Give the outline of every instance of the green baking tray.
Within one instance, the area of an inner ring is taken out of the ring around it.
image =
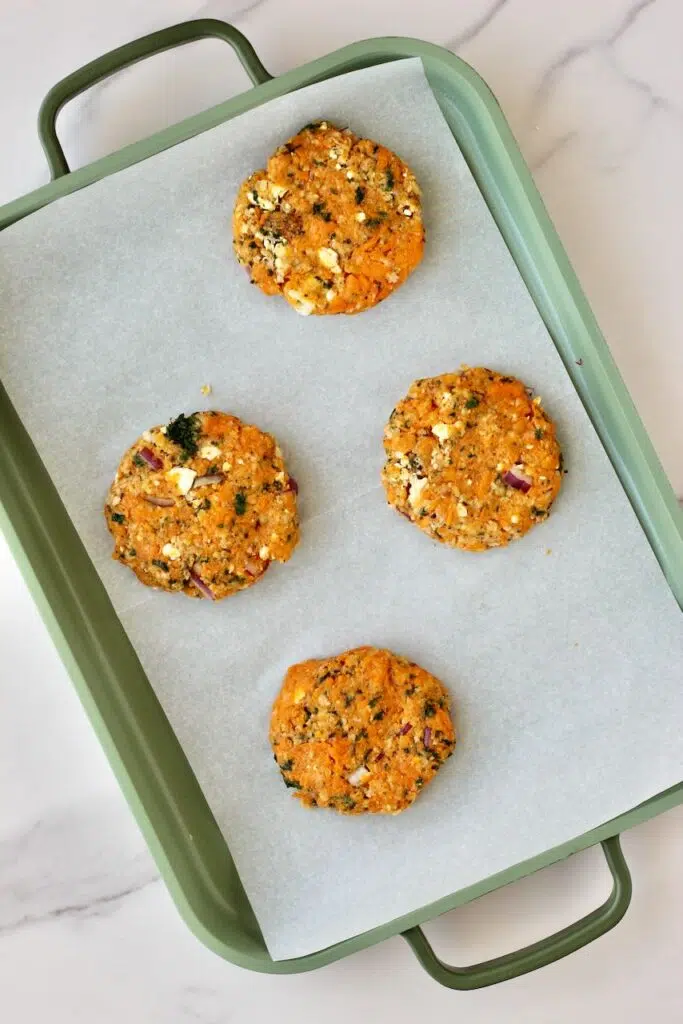
[[[630,902],[631,880],[619,844],[619,833],[683,801],[682,783],[582,836],[378,928],[300,958],[272,961],[227,847],[185,757],[84,548],[29,437],[0,384],[0,524],[63,659],[178,908],[191,929],[209,947],[228,960],[251,970],[283,974],[315,969],[394,935],[402,933],[427,971],[439,982],[453,989],[472,989],[510,979],[555,961],[605,933],[622,918]],[[350,71],[406,57],[421,57],[434,93],[626,491],[678,603],[683,607],[683,515],[637,414],[504,117],[488,87],[467,64],[442,48],[410,38],[380,38],[356,43],[273,79],[249,43],[233,26],[207,19],[184,23],[147,36],[99,58],[60,82],[46,97],[39,114],[39,132],[54,181],[0,209],[0,230],[59,198],[286,93]],[[65,102],[114,72],[152,54],[211,35],[230,44],[255,86],[237,97],[71,173],[54,130],[57,114]],[[441,962],[419,926],[425,921],[596,843],[601,843],[613,878],[613,890],[603,906],[556,934],[496,960],[458,969]]]

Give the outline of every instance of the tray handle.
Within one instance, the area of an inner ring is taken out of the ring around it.
[[[605,840],[601,843],[613,880],[612,892],[604,904],[578,921],[548,937],[510,954],[464,968],[449,966],[438,958],[420,927],[411,928],[402,933],[425,970],[439,983],[451,989],[468,990],[485,987],[518,977],[550,964],[574,952],[598,938],[614,927],[623,917],[630,903],[632,892],[631,876],[623,855],[618,835]]]
[[[123,45],[97,58],[58,82],[47,94],[41,105],[38,117],[38,133],[53,180],[67,174],[70,170],[56,132],[56,119],[62,107],[69,101],[92,86],[115,73],[147,57],[187,43],[210,37],[220,38],[232,47],[252,82],[256,85],[269,81],[272,77],[262,64],[251,44],[238,29],[217,19],[196,19],[160,30]]]

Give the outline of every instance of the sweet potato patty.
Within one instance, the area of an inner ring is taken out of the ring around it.
[[[323,122],[308,125],[275,152],[266,169],[255,172],[244,182],[238,194],[233,217],[234,246],[238,261],[247,267],[252,280],[267,294],[281,294],[302,315],[317,314],[355,313],[375,305],[403,283],[422,258],[424,239],[419,185],[409,168],[389,149]]]
[[[179,417],[167,426],[147,430],[124,455],[107,498],[104,515],[115,542],[113,558],[129,566],[146,586],[218,600],[254,584],[266,571],[271,561],[287,562],[298,541],[296,485],[287,473],[279,447],[270,435],[222,412],[204,412]]]
[[[449,711],[449,696],[442,683],[419,666],[388,651],[365,646],[325,659],[307,661],[290,667],[273,707],[270,728],[270,742],[285,783],[306,806],[330,807],[344,814],[375,813],[398,813],[410,805],[453,751],[456,739]]]
[[[392,413],[383,435],[386,458],[382,478],[389,503],[428,534],[448,545],[475,551],[506,545],[546,518],[559,491],[562,472],[562,459],[553,423],[543,409],[540,397],[531,397],[529,390],[518,380],[484,368],[463,368],[461,372],[416,381]]]

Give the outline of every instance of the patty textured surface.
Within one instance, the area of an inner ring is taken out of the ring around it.
[[[177,418],[166,427],[157,427],[145,432],[124,455],[108,495],[104,515],[115,542],[113,557],[131,568],[144,584],[169,591],[181,591],[190,596],[220,599],[254,584],[265,573],[271,561],[288,561],[298,541],[296,482],[288,475],[279,447],[270,435],[223,412],[203,412]]]
[[[523,536],[531,527],[547,518],[561,485],[562,459],[554,425],[540,403],[520,381],[485,368],[463,368],[460,372],[416,381],[392,413],[384,433],[386,460],[381,476],[389,503],[430,536],[450,546],[475,551],[501,546]]]
[[[275,152],[265,170],[256,171],[244,182],[237,197],[233,219],[234,248],[238,261],[248,269],[252,281],[268,295],[281,294],[302,315],[317,314],[356,313],[377,304],[403,283],[423,257],[424,237],[419,186],[411,170],[393,153],[385,147],[324,122],[308,125]]]
[[[454,750],[455,734],[449,711],[449,696],[442,683],[419,666],[386,650],[364,646],[326,659],[307,661],[290,667],[272,710],[270,733],[271,746],[285,783],[307,807],[328,807],[345,814],[374,813],[398,813],[410,805]]]

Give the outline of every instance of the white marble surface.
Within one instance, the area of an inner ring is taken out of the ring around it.
[[[17,1024],[81,1022],[151,1024],[281,1021],[409,1020],[453,1012],[480,1024],[562,1024],[609,1019],[636,1024],[646,1013],[664,1024],[682,1019],[683,806],[632,831],[623,844],[634,874],[634,903],[620,927],[592,946],[532,976],[481,992],[462,994],[443,991],[421,971],[399,938],[312,974],[277,979],[241,971],[209,953],[189,933],[174,910],[6,547],[0,542],[0,1019]],[[210,16],[231,20],[249,36],[270,72],[277,73],[356,39],[389,34],[414,35],[449,46],[474,65],[490,84],[504,108],[677,494],[683,494],[683,341],[681,336],[680,239],[683,235],[683,59],[683,8],[677,0],[462,0],[423,0],[401,12],[386,0],[350,0],[338,9],[308,0],[233,0],[91,3],[80,0],[0,0],[0,203],[47,180],[34,126],[39,101],[52,83],[95,56],[140,34],[189,17]],[[225,45],[213,40],[149,61],[79,99],[59,119],[67,156],[75,166],[226,97],[246,83]],[[497,955],[562,926],[600,902],[609,884],[598,851],[589,851],[441,918],[427,929],[443,958],[462,963]]]

